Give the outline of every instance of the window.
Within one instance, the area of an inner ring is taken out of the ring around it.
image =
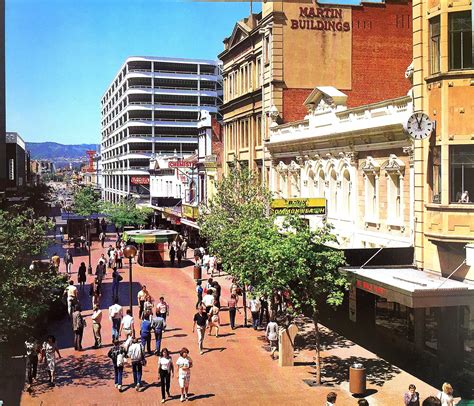
[[[378,206],[377,202],[378,186],[378,179],[376,175],[372,173],[372,174],[368,173],[370,174],[366,174],[365,184],[366,188],[366,209],[365,216],[367,220],[376,220],[378,217]]]
[[[256,88],[260,87],[262,82],[262,77],[261,79],[262,71],[262,60],[260,56],[256,61],[256,66],[255,73],[256,81],[255,79]]]
[[[393,220],[399,220],[401,216],[401,181],[399,173],[389,173],[387,181],[388,181],[389,197],[388,205],[389,209],[389,217]]]
[[[259,116],[256,116],[256,127],[255,132],[256,136],[256,146],[261,146],[262,144],[262,120],[261,115],[257,115]]]
[[[376,302],[375,321],[376,325],[384,328],[388,330],[392,333],[409,341],[414,341],[414,318],[413,309],[399,303],[387,301],[386,298],[376,297]]]
[[[325,196],[325,175],[323,170],[322,169],[319,171],[318,178],[318,192],[317,197],[324,198]]]
[[[265,36],[264,41],[264,48],[265,64],[269,64],[270,60],[270,51],[271,53],[270,44],[270,38],[269,36]]]
[[[424,334],[423,334],[425,342],[425,348],[430,351],[436,353],[438,348],[438,328],[439,312],[439,308],[425,308],[425,323]]]
[[[450,147],[450,175],[451,197],[451,203],[472,203],[472,193],[474,193],[474,145],[459,145]]]
[[[343,213],[349,217],[350,217],[351,201],[350,203],[351,197],[351,183],[350,174],[348,169],[346,169],[343,173],[341,184],[342,199],[341,203],[342,205],[342,209]]]
[[[336,214],[337,210],[337,176],[336,172],[333,168],[330,173],[329,186],[329,213],[333,218]]]
[[[440,17],[438,16],[429,20],[430,38],[430,73],[432,74],[440,72]]]
[[[315,173],[311,170],[309,170],[307,174],[307,182],[306,193],[305,197],[312,198],[310,197],[315,197],[316,193],[315,186],[316,183],[315,178]]]
[[[472,29],[471,14],[470,10],[465,12],[449,13],[449,69],[452,70],[473,68],[472,51]]]
[[[430,178],[432,197],[432,203],[436,203],[441,204],[441,146],[436,146],[431,148],[430,154],[431,168],[431,180]]]

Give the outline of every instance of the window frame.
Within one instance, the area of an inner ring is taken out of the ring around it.
[[[450,71],[455,70],[461,70],[474,69],[473,57],[472,52],[472,15],[471,11],[467,10],[466,11],[452,12],[448,14],[448,68]],[[452,27],[454,25],[453,21],[456,16],[460,16],[461,14],[470,15],[466,20],[470,22],[471,26],[471,30],[465,30],[459,29],[453,30]],[[459,55],[460,59],[460,67],[453,67],[455,54],[454,49],[454,37],[456,33],[460,33],[460,42],[461,42]],[[471,57],[471,61],[470,66],[464,66],[464,41],[466,37],[470,39],[471,45],[471,49],[470,53]]]

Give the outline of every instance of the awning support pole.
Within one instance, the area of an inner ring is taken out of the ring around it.
[[[452,275],[460,269],[462,265],[464,265],[466,262],[465,258],[454,271],[439,285],[436,289],[437,290],[441,288],[446,281],[450,279]]]

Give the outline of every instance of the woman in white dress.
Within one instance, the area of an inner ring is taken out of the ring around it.
[[[187,348],[183,347],[180,352],[180,356],[177,361],[176,364],[178,368],[178,379],[179,385],[181,389],[181,396],[180,400],[182,402],[188,399],[189,388],[191,372],[190,371],[193,365],[192,359],[189,356],[189,351]]]
[[[62,358],[60,354],[59,350],[56,344],[56,340],[53,335],[49,335],[43,345],[41,354],[41,358],[40,362],[43,362],[44,359],[46,359],[46,366],[48,373],[50,386],[54,386],[55,371],[56,361],[56,353],[58,356],[58,358]]]

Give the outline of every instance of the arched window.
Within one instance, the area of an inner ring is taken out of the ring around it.
[[[318,175],[318,180],[317,197],[324,198],[325,196],[325,175],[323,170],[321,169],[320,168]]]
[[[399,221],[401,218],[401,181],[399,173],[391,173],[388,175],[389,189],[389,202],[390,218]]]
[[[351,179],[349,170],[347,168],[343,171],[343,175],[341,181],[341,208],[343,211],[343,213],[349,217],[351,216]]]
[[[306,193],[306,197],[313,198],[311,197],[316,197],[316,193],[315,182],[316,182],[315,177],[315,173],[310,169],[307,174],[307,182]]]

